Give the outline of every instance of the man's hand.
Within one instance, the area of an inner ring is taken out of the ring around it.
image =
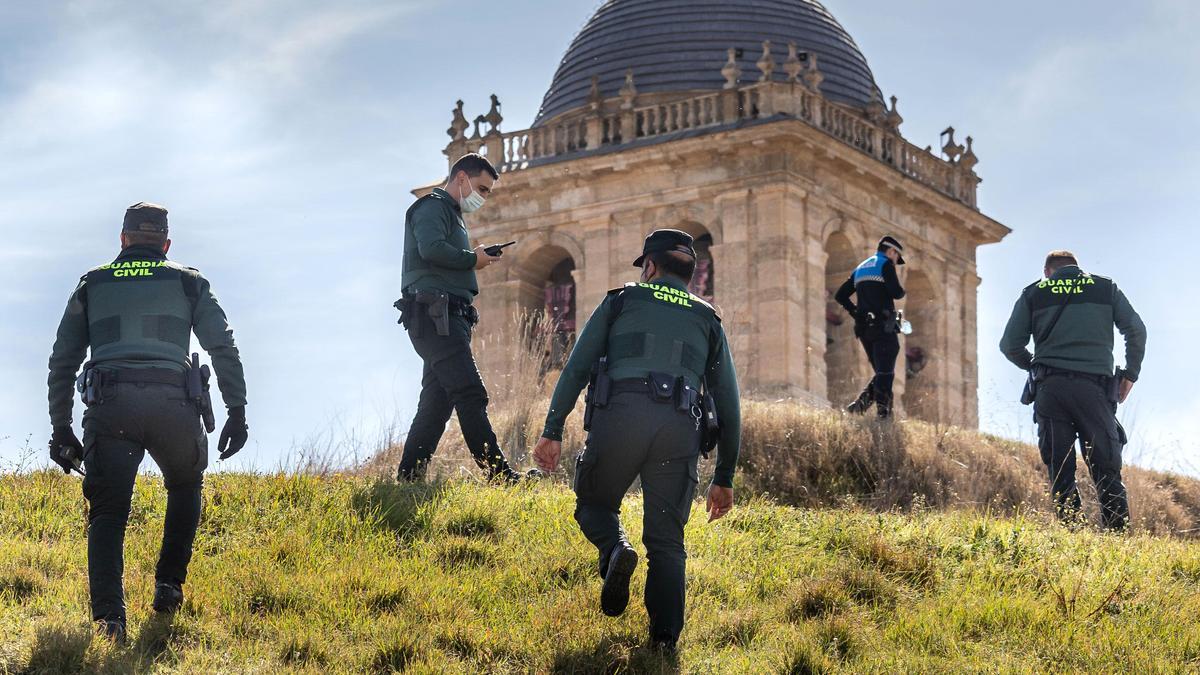
[[[734,501],[734,497],[732,488],[724,487],[713,484],[709,488],[707,493],[706,508],[709,514],[709,523],[726,515],[732,508]]]
[[[242,449],[248,440],[248,427],[246,419],[244,406],[238,406],[229,409],[226,422],[221,432],[218,443],[219,456],[221,460],[227,459]]]
[[[64,473],[69,473],[73,468],[82,474],[81,463],[83,446],[70,426],[57,426],[53,428],[49,449],[50,458],[63,469]]]
[[[1134,387],[1134,382],[1124,378],[1123,377],[1119,386],[1118,399],[1118,403],[1124,403]]]
[[[477,260],[474,270],[483,270],[492,264],[501,260],[501,256],[492,256],[487,253],[484,246],[482,245],[475,248],[474,251],[477,256]]]
[[[541,437],[536,444],[533,453],[535,461],[540,469],[547,473],[552,473],[557,467],[560,459],[562,448],[562,443],[545,437]]]

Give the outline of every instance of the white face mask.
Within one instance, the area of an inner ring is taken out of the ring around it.
[[[461,209],[465,214],[469,214],[477,210],[483,206],[485,202],[485,198],[476,190],[472,189],[469,195],[462,197],[462,189],[460,188],[459,200]],[[468,179],[468,186],[471,184]]]

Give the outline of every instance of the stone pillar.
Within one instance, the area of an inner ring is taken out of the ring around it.
[[[978,387],[978,366],[977,305],[978,287],[980,280],[972,262],[962,280],[962,325],[963,355],[961,374],[963,398],[963,408],[960,419],[956,422],[967,428],[979,428]]]
[[[609,289],[624,281],[613,281],[611,273],[611,217],[607,215],[583,220],[577,225],[582,237],[583,254],[586,261],[576,261],[576,296],[577,325],[581,328],[583,324],[603,299]]]
[[[714,287],[714,303],[722,313],[723,325],[731,345],[734,361],[738,368],[743,392],[753,391],[753,383],[746,375],[752,360],[751,344],[755,325],[752,314],[752,268],[750,254],[750,191],[742,189],[719,194],[714,200],[714,211],[721,223],[721,237],[711,248],[715,268]]]
[[[755,357],[748,370],[750,380],[766,395],[791,395],[800,391],[805,378],[805,366],[803,332],[805,321],[803,299],[795,273],[799,268],[795,261],[802,253],[802,243],[793,233],[803,230],[802,212],[790,198],[788,186],[781,182],[755,191],[751,198],[751,217],[753,224],[750,255],[753,299],[749,309],[754,323],[752,347]]]

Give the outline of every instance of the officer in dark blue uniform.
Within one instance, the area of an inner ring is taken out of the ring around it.
[[[544,431],[533,453],[541,469],[552,472],[559,462],[563,426],[590,374],[588,439],[575,465],[576,519],[585,535],[597,547],[602,579],[601,610],[610,617],[622,614],[628,604],[630,579],[638,558],[618,519],[623,495],[640,476],[644,500],[644,541],[649,561],[645,595],[652,645],[672,653],[684,623],[685,569],[684,529],[698,482],[697,464],[705,431],[720,445],[718,459],[706,501],[711,520],[724,516],[733,505],[732,481],[739,450],[740,422],[737,381],[726,337],[714,308],[687,290],[697,262],[691,235],[677,230],[657,230],[646,239],[643,254],[633,264],[642,268],[641,282],[613,290],[592,315],[580,335],[555,389]],[[721,424],[706,424],[705,410],[714,409]],[[711,394],[711,407],[703,399],[702,388]]]
[[[857,399],[846,408],[849,413],[864,414],[874,403],[879,418],[889,418],[892,412],[894,372],[899,349],[900,318],[895,309],[895,301],[904,297],[905,292],[897,276],[896,266],[905,264],[902,245],[894,237],[884,236],[878,244],[876,253],[859,264],[835,295],[836,301],[848,311],[855,321],[855,335],[861,341],[875,374]],[[850,298],[857,295],[857,306]]]

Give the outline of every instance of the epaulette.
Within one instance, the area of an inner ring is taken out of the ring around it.
[[[611,296],[619,293],[631,287],[635,287],[638,285],[637,282],[627,282],[619,287],[611,289],[607,291],[607,295]]]
[[[712,312],[714,317],[719,321],[721,321],[721,317],[719,312],[713,304],[694,294],[690,294],[691,300],[707,308]]]

